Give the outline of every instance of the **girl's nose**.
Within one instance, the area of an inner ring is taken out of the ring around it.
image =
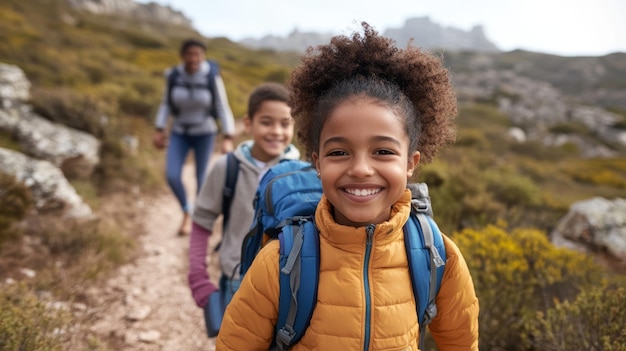
[[[348,171],[348,175],[355,177],[361,178],[362,177],[366,177],[370,176],[374,174],[374,170],[366,156],[355,156],[352,162]]]

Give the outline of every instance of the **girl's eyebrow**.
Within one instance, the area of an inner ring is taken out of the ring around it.
[[[399,147],[403,146],[399,143],[401,142],[396,139],[392,137],[386,136],[375,136],[370,138],[369,142],[391,142]],[[347,138],[340,136],[335,136],[337,137],[333,137],[326,139],[322,145],[324,147],[332,143],[337,143],[348,142]]]

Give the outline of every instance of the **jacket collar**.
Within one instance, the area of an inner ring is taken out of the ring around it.
[[[320,232],[320,237],[336,245],[362,244],[366,237],[366,227],[355,227],[347,226],[336,223],[332,214],[332,206],[324,194],[322,197],[316,211],[315,218],[316,224]],[[411,193],[406,189],[404,193],[401,197],[393,206],[392,204],[390,219],[384,222],[376,224],[374,235],[377,244],[384,244],[398,239],[398,237],[403,235],[403,226],[407,222],[410,212]]]

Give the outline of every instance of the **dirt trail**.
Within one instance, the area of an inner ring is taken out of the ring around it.
[[[153,199],[145,199],[141,206],[143,231],[138,239],[138,244],[142,251],[138,258],[132,262],[119,268],[115,274],[105,284],[103,290],[98,292],[96,300],[101,308],[94,323],[89,330],[104,339],[109,340],[115,349],[134,351],[157,350],[214,350],[214,339],[209,339],[206,335],[202,310],[195,305],[188,287],[186,275],[188,264],[187,252],[189,244],[189,237],[180,237],[175,234],[182,217],[177,201],[171,193],[167,192]],[[183,170],[183,177],[189,193],[193,193],[194,185],[193,164],[188,163]],[[209,261],[209,269],[213,280],[219,275],[216,260],[212,257]],[[216,233],[211,237],[210,249],[216,244],[221,233]]]

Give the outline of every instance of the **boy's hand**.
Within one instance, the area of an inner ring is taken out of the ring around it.
[[[210,294],[217,290],[215,286],[210,280],[207,269],[206,260],[208,242],[211,232],[192,221],[192,228],[190,236],[189,253],[189,262],[188,281],[192,294],[194,300],[199,308],[205,308]]]
[[[218,290],[213,283],[209,280],[207,275],[202,276],[202,274],[194,277],[191,273],[188,278],[189,278],[189,284],[192,291],[192,296],[198,307],[203,308],[207,305],[209,295]]]

